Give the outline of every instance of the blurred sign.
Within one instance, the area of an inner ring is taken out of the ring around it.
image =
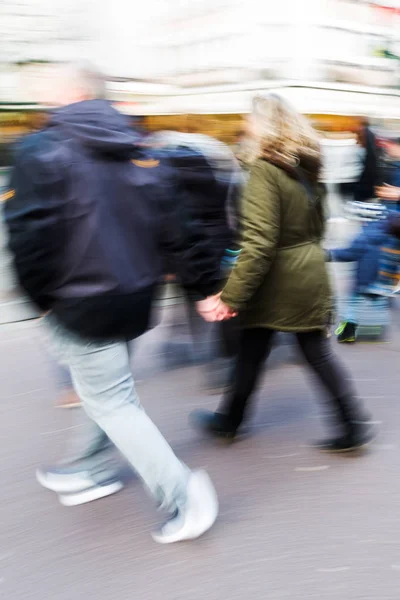
[[[383,2],[372,2],[370,7],[380,10],[381,14],[386,15],[390,17],[395,16],[400,16],[400,3],[396,0],[391,3],[387,0]]]

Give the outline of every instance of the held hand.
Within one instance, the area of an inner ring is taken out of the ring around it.
[[[233,310],[226,304],[221,300],[220,299],[218,306],[216,310],[216,320],[219,321],[228,320],[232,318],[237,316],[237,312]]]
[[[220,300],[221,293],[218,294],[205,299],[196,303],[196,307],[199,314],[208,322],[212,322],[226,320],[232,318],[238,314]]]
[[[197,312],[200,314],[205,321],[210,322],[216,321],[216,311],[219,305],[220,299],[220,293],[213,296],[209,296],[209,297],[197,302],[196,305]]]
[[[375,191],[377,197],[387,200],[398,201],[400,200],[400,188],[386,184],[385,185],[377,187]]]

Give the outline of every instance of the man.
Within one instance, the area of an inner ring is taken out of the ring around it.
[[[197,242],[189,248],[176,214],[180,194],[174,171],[167,163],[149,156],[127,120],[104,100],[104,81],[95,71],[70,65],[57,67],[51,71],[49,103],[58,106],[44,130],[24,139],[17,151],[11,189],[5,212],[16,270],[23,288],[46,316],[51,346],[58,360],[68,366],[76,390],[90,419],[89,424],[95,449],[111,440],[139,475],[158,505],[169,513],[168,521],[152,536],[157,542],[166,543],[197,538],[211,527],[217,517],[218,501],[212,484],[205,471],[192,472],[179,461],[166,441],[142,408],[135,390],[130,364],[129,342],[148,329],[152,297],[162,271],[161,243],[181,256],[182,278],[191,293],[204,298],[216,292],[219,286],[217,268],[205,274],[186,262],[195,252],[208,253],[201,243],[201,232],[194,232]],[[80,463],[74,471],[52,469],[37,472],[40,483],[58,494],[64,505],[78,504],[80,495],[86,501],[116,492],[123,486],[114,476],[100,478],[94,466],[89,470]],[[199,309],[207,311],[211,302],[206,299],[199,302]]]

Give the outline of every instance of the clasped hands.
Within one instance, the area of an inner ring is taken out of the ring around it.
[[[196,305],[197,310],[200,315],[205,321],[210,322],[220,321],[227,320],[233,317],[237,316],[237,312],[232,309],[226,304],[221,300],[221,293],[211,296],[203,300],[197,302]]]

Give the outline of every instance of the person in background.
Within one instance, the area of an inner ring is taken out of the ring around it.
[[[238,243],[239,215],[240,211],[239,202],[243,186],[243,174],[230,149],[223,143],[209,136],[203,134],[162,131],[147,138],[146,143],[155,148],[157,155],[168,158],[174,166],[178,174],[182,190],[181,200],[182,204],[181,209],[185,222],[183,226],[189,231],[192,229],[191,220],[202,224],[205,234],[204,241],[207,245],[209,255],[213,257],[211,263],[220,265],[221,279],[226,279],[240,252]],[[238,331],[235,319],[225,323],[214,324],[206,323],[197,313],[195,303],[190,295],[185,294],[189,325],[192,338],[195,360],[208,366],[205,386],[209,392],[216,392],[228,387],[233,360],[237,351]],[[171,273],[177,272],[179,268],[173,257],[167,257],[166,272]],[[197,267],[206,271],[210,268],[203,263]],[[192,264],[196,257],[188,257],[188,262]]]
[[[331,321],[332,301],[329,279],[325,263],[324,251],[321,245],[324,229],[324,191],[318,182],[321,165],[321,157],[318,137],[306,119],[277,95],[255,98],[249,124],[249,134],[253,143],[253,151],[249,158],[251,165],[249,180],[244,193],[242,251],[222,292],[210,301],[205,318],[212,320],[228,319],[239,313],[242,330],[238,355],[232,385],[217,412],[199,411],[193,414],[193,423],[203,431],[213,435],[234,437],[247,416],[250,400],[270,351],[274,334],[278,331],[294,332],[304,358],[328,393],[332,410],[337,421],[338,430],[333,436],[316,443],[319,449],[332,452],[353,451],[369,443],[373,437],[373,429],[360,402],[356,399],[352,384],[347,373],[334,356],[327,332]]]
[[[375,188],[378,182],[380,167],[379,149],[377,144],[376,137],[371,128],[368,120],[365,120],[362,126],[360,134],[360,141],[365,148],[364,163],[361,175],[357,185],[354,188],[354,199],[357,201],[367,201],[375,197]]]
[[[199,310],[208,310],[211,295],[220,288],[220,266],[209,260],[207,245],[203,243],[203,233],[191,220],[191,241],[180,225],[179,203],[180,187],[175,171],[166,160],[156,159],[140,145],[140,139],[130,127],[129,121],[104,99],[105,83],[100,74],[88,66],[65,65],[48,67],[47,103],[58,107],[43,130],[24,139],[17,149],[9,196],[4,212],[9,234],[9,243],[20,284],[45,316],[49,342],[56,358],[69,369],[75,390],[81,399],[98,446],[107,436],[139,475],[158,506],[167,512],[167,522],[152,534],[156,542],[169,543],[197,538],[212,526],[218,514],[218,501],[212,482],[204,471],[192,471],[180,461],[141,405],[135,389],[130,362],[129,342],[148,330],[153,297],[162,273],[163,247],[176,254],[183,284],[198,300]],[[62,503],[70,506],[114,493],[123,487],[121,481],[97,468],[95,459],[90,470],[81,462],[71,469],[44,468],[37,471],[38,482],[58,494]],[[196,268],[201,262],[209,265],[207,271]],[[99,459],[100,453],[90,456]]]
[[[331,262],[355,262],[355,270],[350,293],[344,302],[345,306],[341,321],[335,332],[339,343],[356,343],[360,315],[360,311],[367,299],[378,299],[378,297],[370,294],[367,290],[377,281],[382,246],[384,246],[389,237],[386,228],[387,212],[382,204],[362,203],[356,207],[363,222],[361,231],[352,241],[349,246],[342,248],[334,248],[326,251],[326,261]],[[375,310],[380,310],[380,305],[374,301]]]
[[[400,242],[396,237],[389,235],[387,240],[381,250],[377,279],[369,288],[370,293],[382,296],[387,296],[392,294],[396,290],[399,280]],[[385,148],[388,159],[387,169],[387,183],[378,187],[375,192],[377,197],[382,201],[391,214],[399,212],[400,208],[400,138],[388,140],[385,144]]]

